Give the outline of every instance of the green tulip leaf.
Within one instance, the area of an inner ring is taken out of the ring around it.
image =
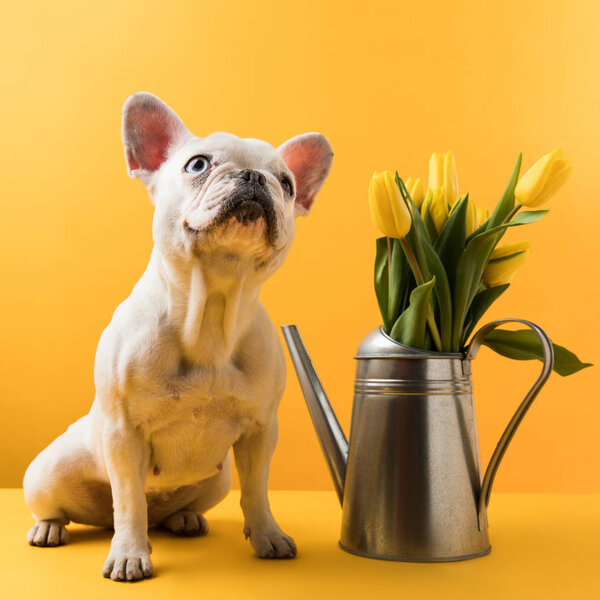
[[[456,352],[460,351],[461,342],[464,338],[463,329],[469,308],[473,299],[479,288],[484,269],[488,262],[494,248],[503,232],[498,232],[492,235],[479,234],[470,240],[460,258],[457,270],[456,283],[454,293],[452,339],[452,351]]]
[[[489,230],[499,225],[503,222],[513,209],[515,204],[515,198],[514,193],[519,177],[522,160],[522,152],[518,157],[514,168],[508,183],[501,199],[490,217],[479,229],[482,230]],[[476,229],[475,234],[482,233]]]
[[[430,210],[430,206],[427,206],[425,215],[424,220],[425,228],[427,232],[430,243],[434,243],[438,236],[437,228],[436,227],[432,216]]]
[[[477,324],[494,301],[498,299],[501,294],[509,287],[509,284],[506,284],[487,288],[476,294],[470,306],[466,320],[467,324],[464,329],[463,334],[463,343],[467,344],[466,341]]]
[[[511,260],[518,256],[523,254],[528,251],[519,251],[514,253],[496,258],[491,258],[488,263],[488,265],[500,263]]]
[[[468,198],[468,194],[456,204],[441,231],[435,243],[435,249],[439,256],[445,269],[451,290],[454,290],[457,270],[460,258],[465,246],[466,232],[466,219]]]
[[[449,350],[452,338],[452,306],[451,293],[445,268],[430,240],[430,235],[427,230],[427,220],[429,214],[430,225],[436,233],[435,225],[427,207],[425,221],[421,217],[420,213],[412,200],[403,182],[396,173],[396,181],[403,197],[413,215],[413,223],[407,239],[411,247],[415,249],[416,255],[424,280],[428,282],[432,277],[437,281],[434,290],[434,295],[431,300],[434,316],[437,312],[436,323],[440,332],[441,349],[445,351]],[[430,347],[424,342],[424,347]]]
[[[389,322],[388,317],[389,288],[388,273],[388,262],[387,237],[383,237],[376,240],[376,253],[374,275],[374,284],[376,296],[381,314],[383,319],[384,326],[384,330],[389,333],[393,324]]]
[[[436,281],[434,292],[439,313],[438,325],[439,324],[442,351],[448,352],[451,348],[452,338],[452,303],[450,287],[444,266],[439,256],[429,241],[424,240],[423,247],[429,270],[432,274]]]
[[[431,280],[431,274],[428,268],[423,247],[423,243],[428,237],[425,226],[418,209],[412,200],[402,180],[396,172],[395,176],[396,182],[403,198],[412,214],[412,223],[411,228],[406,237],[406,239],[413,250],[415,251],[418,263],[422,273],[424,281]]]
[[[452,345],[454,351],[459,351],[461,342],[464,338],[463,330],[468,311],[479,286],[483,272],[490,259],[493,250],[504,233],[507,227],[522,225],[532,223],[542,218],[549,211],[543,210],[527,211],[517,214],[510,222],[501,224],[486,231],[470,237],[460,259],[457,271],[456,284],[454,292]]]
[[[388,320],[391,326],[397,319],[399,315],[404,309],[409,290],[414,286],[414,282],[412,285],[406,280],[412,278],[410,267],[404,253],[399,239],[392,239],[392,253],[391,270],[389,275]]]
[[[481,233],[474,232],[468,239],[468,241],[476,237],[493,235],[499,232],[503,232],[507,227],[518,226],[532,223],[537,221],[544,217],[549,211],[548,209],[541,209],[543,210],[525,211],[521,212],[514,216],[510,222],[500,224]]]
[[[393,239],[391,278],[390,283],[390,270],[388,266],[388,237],[383,237],[376,240],[376,253],[374,275],[374,287],[385,330],[388,335],[399,314],[405,309],[410,290],[414,288],[415,284],[414,278],[404,255],[399,240]]]
[[[396,341],[415,348],[428,349],[425,345],[428,306],[433,288],[435,284],[435,277],[429,281],[415,288],[410,294],[409,305],[403,312],[395,322],[389,335]]]
[[[510,358],[518,360],[543,360],[543,353],[541,344],[536,334],[530,329],[513,331],[497,329],[490,332],[482,343],[501,355]],[[576,355],[565,348],[553,343],[554,355],[554,365],[553,370],[562,376],[567,376],[594,365],[581,362]]]

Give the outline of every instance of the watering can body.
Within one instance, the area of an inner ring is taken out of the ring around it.
[[[547,354],[542,374],[518,409],[501,439],[482,479],[471,379],[471,362],[486,332],[477,333],[466,354],[421,351],[395,342],[379,328],[368,333],[357,350],[354,399],[349,444],[338,423],[296,328],[288,325],[282,329],[342,505],[341,548],[351,553],[373,558],[427,562],[460,560],[484,555],[490,552],[487,518],[487,504],[495,472],[515,430],[552,368],[552,345],[543,332],[534,326]],[[504,320],[486,326],[490,330]]]

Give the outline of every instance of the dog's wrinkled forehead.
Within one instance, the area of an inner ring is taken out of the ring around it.
[[[261,140],[250,138],[240,138],[232,134],[217,132],[203,138],[194,137],[188,140],[178,152],[183,159],[198,155],[204,155],[210,157],[211,163],[218,164],[230,163],[232,168],[243,169],[267,170],[275,173],[290,172],[280,153],[270,144]]]

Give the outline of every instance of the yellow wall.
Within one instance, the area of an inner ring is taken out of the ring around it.
[[[149,90],[167,101],[198,136],[221,130],[278,144],[297,133],[316,130],[329,136],[335,151],[334,169],[309,218],[299,221],[296,242],[285,265],[265,287],[261,296],[276,324],[297,323],[344,426],[350,422],[355,347],[366,331],[380,323],[371,283],[376,232],[370,223],[365,191],[373,169],[397,168],[403,176],[425,176],[430,151],[455,151],[462,191],[490,207],[498,200],[520,149],[527,167],[544,152],[563,146],[575,167],[572,179],[551,203],[551,213],[541,222],[510,234],[509,240],[530,239],[533,252],[489,317],[527,317],[545,327],[551,336],[589,361],[598,362],[598,225],[600,218],[597,159],[599,138],[599,8],[596,2],[374,2],[154,1],[44,2],[33,0],[4,6],[1,27],[0,262],[1,275],[0,485],[17,486],[31,458],[89,407],[93,397],[93,360],[98,337],[145,267],[151,248],[151,205],[141,184],[127,178],[120,138],[120,107],[133,91]],[[600,484],[598,429],[600,410],[598,366],[566,379],[554,375],[521,427],[499,473],[495,489],[507,491],[599,492]],[[288,388],[280,410],[280,440],[272,468],[272,488],[327,488],[331,486],[290,364]],[[512,362],[483,349],[475,365],[476,398],[483,460],[488,458],[508,418],[537,373],[539,364]]]

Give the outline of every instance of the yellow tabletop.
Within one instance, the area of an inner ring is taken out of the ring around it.
[[[0,490],[1,537],[0,550],[0,599],[67,599],[122,598],[259,599],[378,598],[435,599],[546,598],[586,600],[600,598],[600,495],[494,494],[489,511],[492,552],[488,556],[456,563],[419,564],[373,560],[347,554],[337,547],[341,511],[333,492],[305,491],[271,491],[271,507],[282,528],[296,539],[299,551],[297,559],[276,561],[256,559],[248,542],[244,541],[238,491],[233,491],[221,504],[206,514],[211,530],[207,537],[191,539],[175,537],[161,531],[151,530],[155,578],[135,583],[119,583],[104,579],[100,572],[109,548],[111,532],[77,525],[70,525],[71,541],[66,547],[38,548],[28,546],[24,537],[32,522],[20,490]]]

